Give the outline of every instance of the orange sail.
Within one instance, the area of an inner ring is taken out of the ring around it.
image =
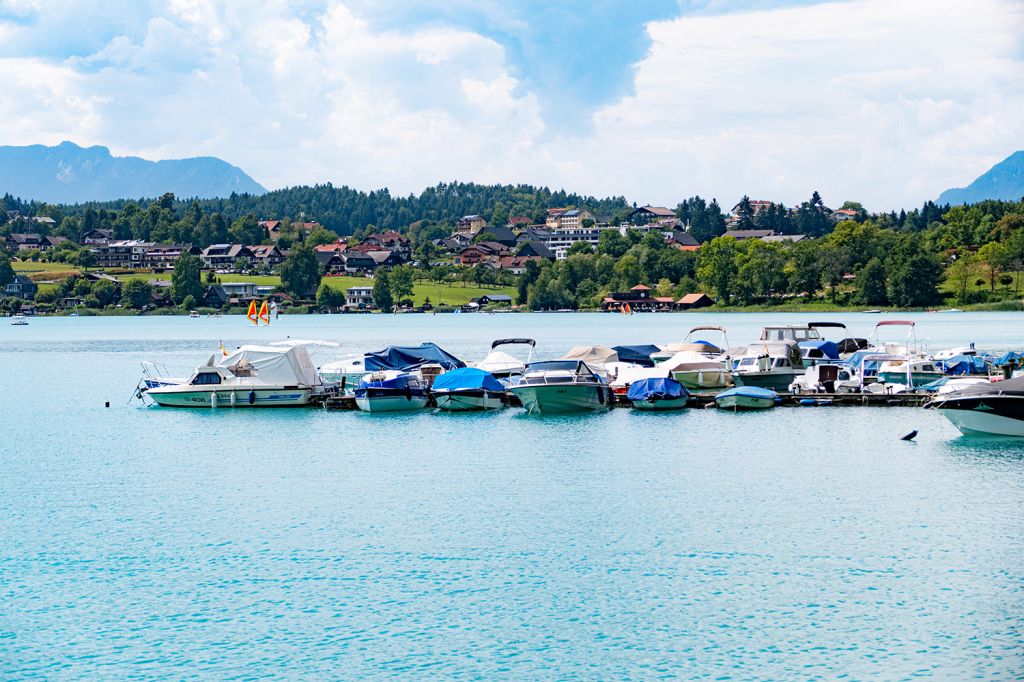
[[[256,302],[254,300],[250,302],[247,314],[247,318],[253,323],[258,325],[258,320]]]
[[[258,318],[268,325],[270,324],[270,316],[268,304],[266,300],[264,300],[260,308]]]

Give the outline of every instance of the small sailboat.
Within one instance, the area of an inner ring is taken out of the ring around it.
[[[626,396],[631,402],[635,409],[647,411],[661,411],[682,409],[686,407],[689,399],[689,391],[679,382],[671,378],[645,378],[631,384]]]
[[[431,393],[439,409],[446,411],[473,411],[498,409],[504,406],[505,388],[495,377],[485,370],[467,367],[453,370],[442,374],[435,379],[431,389]]]
[[[768,409],[774,407],[779,399],[775,391],[769,389],[753,386],[738,386],[718,394],[715,398],[716,406],[722,409],[729,409],[734,411]]]

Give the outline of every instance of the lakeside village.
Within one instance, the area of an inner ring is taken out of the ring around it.
[[[451,220],[419,220],[399,229],[377,229],[371,224],[344,238],[315,220],[257,219],[252,213],[239,217],[229,227],[223,214],[204,212],[196,202],[176,206],[173,195],[165,195],[146,211],[129,202],[114,210],[29,204],[5,197],[5,204],[18,206],[1,214],[0,308],[8,314],[243,312],[253,302],[271,301],[283,312],[392,312],[507,310],[598,310],[616,312],[650,312],[786,305],[919,308],[990,303],[1019,310],[1019,273],[1024,267],[1024,203],[991,201],[973,206],[939,207],[930,202],[910,213],[870,214],[854,201],[832,211],[816,193],[796,208],[743,197],[728,214],[696,197],[671,208],[655,206],[623,207],[603,214],[584,207],[543,208],[530,215],[509,214],[504,207]],[[199,242],[157,240],[174,234],[197,237]]]

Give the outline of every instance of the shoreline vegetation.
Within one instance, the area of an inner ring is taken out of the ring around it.
[[[284,314],[315,312],[582,311],[672,312],[688,308],[709,312],[831,312],[959,310],[1022,310],[1024,268],[1024,201],[984,201],[973,205],[939,206],[929,200],[919,209],[873,213],[854,200],[831,210],[817,193],[795,207],[744,196],[728,213],[715,201],[691,196],[673,208],[629,205],[623,197],[599,199],[529,186],[489,186],[452,182],[404,198],[326,186],[289,188],[260,196],[236,195],[220,200],[180,200],[168,193],[150,203],[126,201],[57,206],[3,196],[0,220],[0,313],[125,315],[244,310],[252,299],[272,299]]]

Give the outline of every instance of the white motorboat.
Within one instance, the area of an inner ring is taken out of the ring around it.
[[[710,359],[704,354],[690,350],[677,353],[660,364],[659,368],[667,371],[669,376],[689,389],[696,390],[712,390],[724,388],[733,385],[732,375],[725,359]]]
[[[342,392],[351,393],[367,373],[364,354],[346,356],[336,361],[322,365],[319,370],[324,381],[338,384]]]
[[[20,313],[15,313],[12,317],[10,324],[14,326],[27,326],[29,323],[27,319],[24,314]]]
[[[484,359],[474,366],[488,372],[500,380],[506,380],[514,376],[520,376],[528,363],[532,360],[532,356],[535,349],[536,341],[532,339],[522,338],[512,338],[508,339],[499,339],[492,342],[490,352]],[[526,362],[522,361],[510,354],[497,349],[501,346],[509,345],[529,345],[530,349]]]
[[[308,405],[327,392],[304,347],[286,348],[250,345],[241,347],[219,360],[212,355],[206,364],[196,369],[186,382],[148,387],[142,392],[159,405],[170,407],[298,407]]]
[[[737,411],[768,409],[776,406],[779,398],[774,390],[753,386],[737,386],[718,394],[715,398],[715,403],[718,408]]]
[[[879,383],[891,383],[904,382],[911,386],[920,386],[940,379],[945,376],[940,367],[932,360],[920,357],[909,359],[905,358],[886,360],[878,367],[876,378]]]
[[[958,391],[938,396],[925,406],[930,409],[937,409],[965,435],[987,435],[1024,437],[1024,377],[1020,377],[969,386]]]
[[[860,382],[854,375],[850,368],[844,364],[832,363],[813,364],[805,370],[804,374],[799,376],[790,384],[789,389],[790,393],[854,393],[860,391]]]
[[[762,342],[749,346],[743,355],[738,357],[735,368],[732,373],[733,382],[738,386],[751,386],[764,388],[779,392],[786,392],[797,376],[802,375],[804,370],[800,347],[794,339],[784,341]]]
[[[389,370],[373,371],[364,377],[354,392],[357,407],[364,412],[390,412],[409,411],[422,409],[428,404],[428,389],[417,373]]]
[[[435,379],[430,392],[438,408],[444,411],[474,411],[498,409],[504,406],[506,389],[492,374],[483,369],[467,367],[453,370],[442,374]]]
[[[604,380],[585,362],[578,360],[555,360],[528,364],[524,373],[509,388],[510,392],[518,398],[529,414],[563,414],[603,410],[609,408],[612,398],[611,390]]]

